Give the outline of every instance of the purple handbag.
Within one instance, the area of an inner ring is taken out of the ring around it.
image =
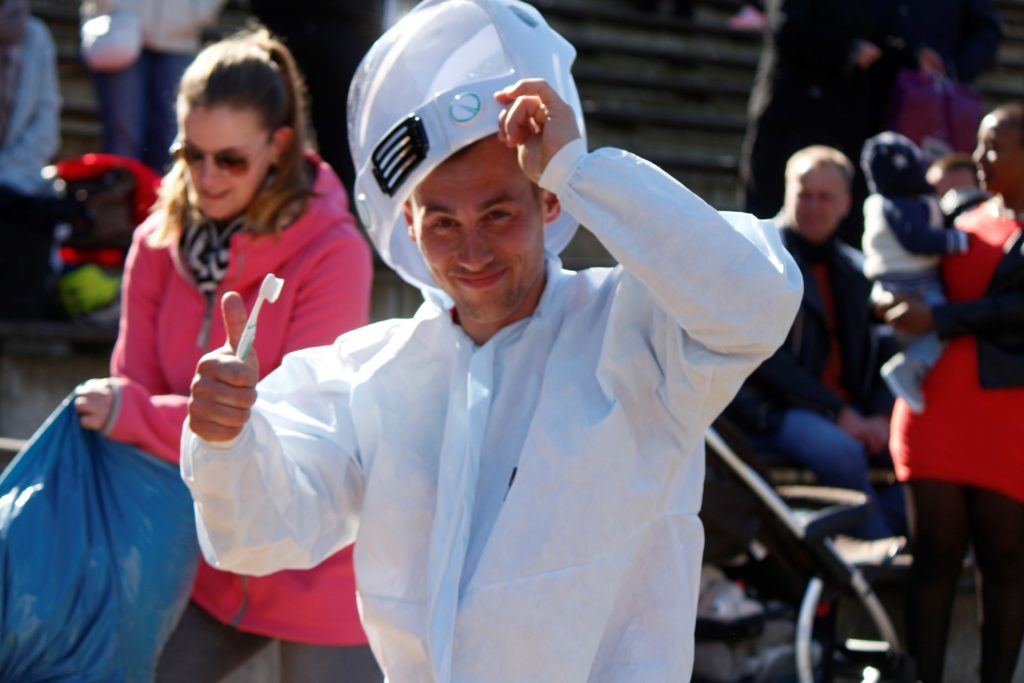
[[[921,147],[927,157],[934,159],[952,151],[971,152],[976,144],[977,130],[984,112],[984,106],[980,92],[968,85],[913,69],[903,69],[898,74],[894,89],[889,101],[886,118],[886,128],[905,135]]]

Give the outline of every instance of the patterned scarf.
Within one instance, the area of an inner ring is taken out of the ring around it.
[[[232,236],[244,228],[244,215],[231,221],[205,220],[188,226],[183,232],[180,244],[180,249],[186,264],[194,274],[199,291],[209,299],[213,297],[219,284],[226,275],[229,264],[229,244]]]
[[[217,287],[228,272],[230,238],[244,228],[244,215],[229,222],[208,219],[188,226],[183,232],[180,242],[180,251],[186,264],[195,276],[197,287],[207,300],[206,311],[196,341],[197,348],[205,349],[208,343]]]

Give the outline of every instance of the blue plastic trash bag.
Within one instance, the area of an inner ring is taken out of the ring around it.
[[[190,497],[174,465],[80,427],[70,396],[48,419],[0,478],[0,681],[26,683],[37,681],[151,681],[157,657],[186,605],[199,556]]]

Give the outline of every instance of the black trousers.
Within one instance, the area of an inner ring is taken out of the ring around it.
[[[156,674],[157,683],[214,683],[230,675],[275,641],[268,637],[241,631],[220,622],[191,602],[161,655]],[[275,678],[285,683],[381,683],[383,676],[368,646],[322,646],[278,640],[280,649],[280,669]]]
[[[15,319],[49,318],[57,314],[53,293],[53,283],[55,276],[51,261],[55,244],[55,225],[70,220],[73,209],[65,199],[24,195],[9,188],[0,186],[0,287],[6,294],[0,298],[0,318]]]

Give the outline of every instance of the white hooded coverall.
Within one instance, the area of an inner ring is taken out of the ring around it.
[[[243,434],[229,444],[209,444],[184,429],[181,469],[195,500],[200,544],[209,562],[225,570],[259,575],[287,568],[309,568],[352,541],[362,619],[373,650],[390,681],[675,682],[689,681],[703,536],[699,518],[704,468],[704,432],[752,370],[784,340],[801,299],[801,275],[770,224],[739,213],[724,217],[661,170],[628,152],[605,148],[588,154],[578,139],[558,152],[539,183],[557,194],[564,209],[596,235],[621,265],[570,273],[549,253],[546,286],[535,314],[506,327],[478,348],[431,295],[411,319],[385,321],[342,335],[334,345],[294,352],[258,386],[259,398]]]

